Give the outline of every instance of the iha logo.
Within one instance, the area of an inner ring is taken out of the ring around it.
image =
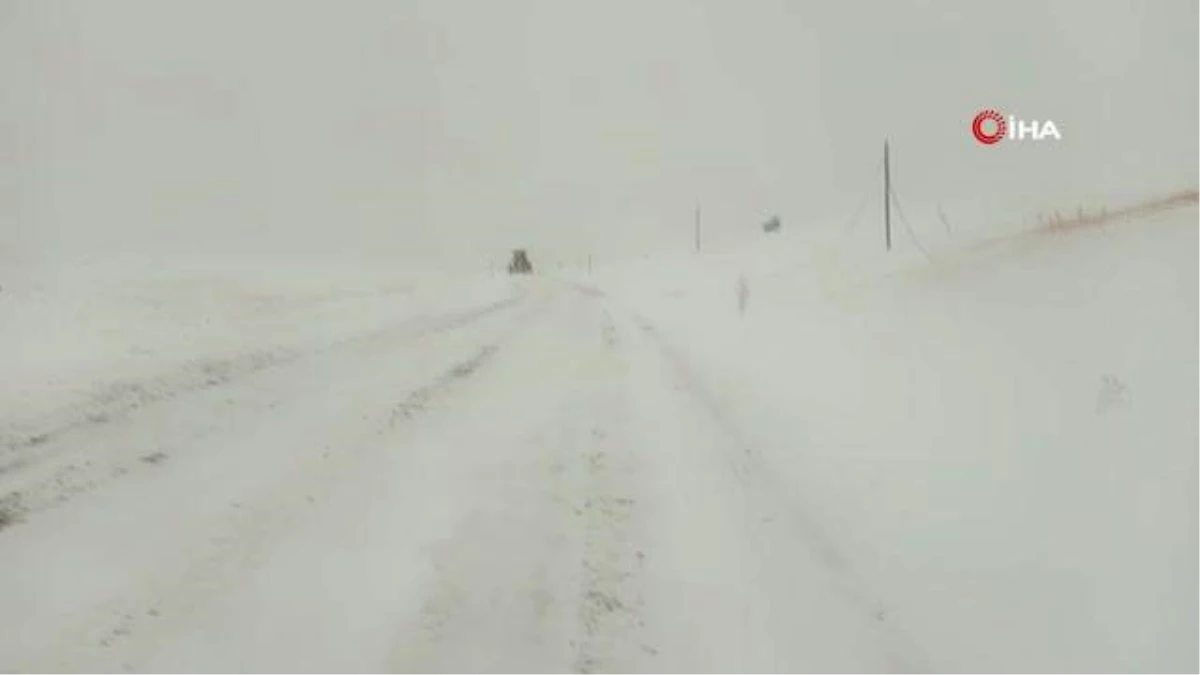
[[[994,145],[1005,139],[1017,141],[1032,140],[1036,141],[1049,140],[1061,140],[1062,136],[1052,119],[1041,122],[1035,120],[1027,121],[1011,115],[1005,117],[995,109],[986,109],[979,112],[972,121],[971,130],[976,140],[983,145]]]

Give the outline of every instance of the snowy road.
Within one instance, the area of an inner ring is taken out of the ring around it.
[[[647,670],[906,669],[927,667],[919,650],[887,619],[882,603],[828,537],[756,461],[755,449],[652,324],[595,291],[548,280],[513,288],[511,300],[401,323],[310,351],[234,360],[206,381],[147,391],[134,404],[65,411],[51,430],[6,446],[0,493],[18,495],[10,525],[1,531],[0,669],[9,670]]]

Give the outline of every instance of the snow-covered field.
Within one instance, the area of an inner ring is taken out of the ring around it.
[[[454,278],[410,270],[345,270],[275,263],[81,262],[7,271],[0,292],[0,510],[0,670],[545,670],[1190,671],[1197,670],[1197,210],[1188,205],[1146,217],[982,247],[959,244],[876,256],[865,232],[823,237],[803,228],[695,255],[652,258],[550,276]]]
[[[631,307],[653,320],[711,397],[712,409],[737,424],[762,474],[835,550],[848,582],[870,597],[884,621],[904,628],[937,670],[1192,670],[1197,659],[1197,370],[1196,211],[1194,206],[1063,235],[1040,233],[989,246],[942,250],[931,262],[911,249],[885,264],[840,241],[799,234],[705,261],[618,275]],[[745,314],[739,315],[736,288],[741,275],[749,291]]]
[[[11,413],[23,413],[22,406],[39,409],[119,379],[143,379],[256,353],[267,354],[314,347],[375,328],[401,317],[467,307],[486,296],[489,279],[450,279],[424,271],[332,267],[327,264],[254,260],[225,261],[81,258],[22,265],[6,262],[0,284],[4,329],[0,336],[0,348],[12,358],[6,371],[7,387],[0,394],[0,406]]]

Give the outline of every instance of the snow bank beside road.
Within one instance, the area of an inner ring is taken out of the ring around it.
[[[1197,381],[1196,208],[1189,206],[1121,224],[1034,237],[986,253],[939,251],[932,264],[911,248],[885,259],[840,239],[788,234],[730,250],[611,269],[591,280],[650,321],[705,380],[719,406],[755,440],[761,460],[795,496],[795,506],[821,527],[884,606],[880,619],[898,623],[927,651],[937,670],[1195,670],[1197,621]],[[744,274],[750,291],[746,316],[738,315],[736,285]]]
[[[0,285],[0,351],[6,385],[0,395],[1,422],[9,422],[87,399],[113,383],[168,376],[181,370],[227,369],[238,362],[279,358],[427,314],[461,311],[508,297],[507,280],[486,278],[452,279],[421,270],[317,266],[297,262],[185,260],[82,260],[4,269]]]

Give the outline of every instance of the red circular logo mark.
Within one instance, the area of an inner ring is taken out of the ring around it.
[[[971,126],[973,135],[980,144],[992,145],[1000,141],[1006,135],[1007,125],[1000,113],[993,109],[986,109],[976,115]],[[984,127],[992,127],[990,131]]]

